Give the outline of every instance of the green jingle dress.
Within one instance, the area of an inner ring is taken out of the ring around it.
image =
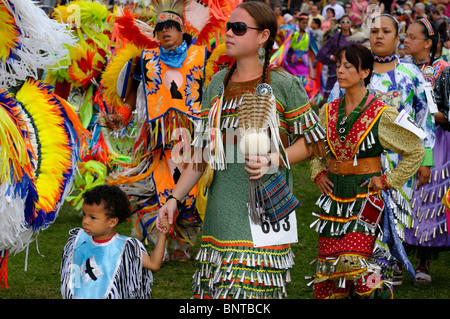
[[[419,138],[411,132],[394,123],[399,113],[396,109],[387,105],[370,93],[354,111],[345,117],[345,101],[342,97],[327,104],[321,109],[320,116],[321,124],[326,130],[329,152],[326,158],[311,160],[311,174],[313,181],[317,181],[324,174],[328,174],[330,180],[333,184],[332,192],[321,196],[316,203],[321,209],[320,215],[312,213],[319,218],[311,225],[319,234],[318,257],[316,263],[316,273],[313,280],[315,297],[319,299],[326,298],[345,298],[350,296],[379,297],[392,297],[390,289],[386,289],[380,274],[380,267],[373,258],[377,237],[380,233],[379,226],[367,225],[360,220],[358,215],[369,192],[376,197],[379,192],[369,191],[368,186],[360,187],[364,182],[372,177],[382,175],[380,162],[380,172],[366,174],[350,175],[334,174],[339,172],[329,167],[331,158],[341,161],[353,161],[353,166],[357,166],[359,160],[379,157],[387,149],[402,155],[402,160],[397,167],[385,175],[388,189],[400,188],[418,169],[424,157],[424,149]]]
[[[249,198],[249,174],[244,170],[245,164],[244,158],[234,137],[230,138],[238,127],[238,119],[239,99],[245,91],[254,92],[261,79],[246,82],[229,82],[223,94],[224,104],[232,106],[223,108],[221,115],[221,127],[223,134],[224,147],[227,151],[227,168],[214,170],[214,178],[209,187],[202,234],[201,247],[196,257],[199,261],[197,270],[193,277],[193,292],[195,298],[282,298],[287,295],[285,283],[290,281],[290,269],[294,263],[294,256],[289,243],[259,247],[254,246],[247,205]],[[299,79],[282,70],[276,71],[270,71],[271,85],[276,101],[280,132],[291,144],[300,134],[304,134],[308,141],[313,142],[318,135],[324,137],[324,130],[318,125],[318,117],[312,109],[305,91]],[[206,124],[212,107],[220,97],[226,70],[222,70],[215,75],[206,89],[202,101],[202,125]],[[206,134],[200,133],[192,145],[204,147],[208,141]],[[284,229],[288,229],[294,213],[279,222]],[[282,169],[287,181],[292,181],[287,170]],[[266,174],[262,180],[269,178],[270,174]]]

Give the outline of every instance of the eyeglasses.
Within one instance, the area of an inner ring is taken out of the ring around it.
[[[247,26],[246,23],[242,22],[227,22],[226,25],[226,29],[227,31],[231,29],[234,35],[238,36],[242,36],[246,34],[247,30],[248,29],[252,29],[261,31],[261,29]]]

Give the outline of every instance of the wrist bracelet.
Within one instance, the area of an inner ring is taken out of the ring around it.
[[[131,105],[130,105],[127,103],[122,104],[127,107],[129,109],[130,113],[132,113],[132,109]]]
[[[178,207],[181,205],[181,201],[180,201],[175,197],[173,195],[169,195],[166,199],[166,202],[170,200],[171,199],[175,199],[177,204],[177,208]]]
[[[314,183],[318,183],[316,182],[323,176],[329,173],[328,170],[323,170],[321,171],[316,175],[314,179]]]
[[[387,182],[387,178],[386,175],[382,175],[381,174],[380,179],[382,186],[383,190],[386,190],[390,188]]]
[[[116,111],[116,115],[117,114],[121,115],[122,119],[122,124],[124,124],[129,119],[131,115],[131,111],[128,104],[124,104]]]

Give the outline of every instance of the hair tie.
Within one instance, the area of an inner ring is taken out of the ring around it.
[[[426,28],[428,32],[429,37],[434,35],[434,31],[431,24],[428,19],[424,18],[420,18],[422,19],[417,20],[423,23]]]

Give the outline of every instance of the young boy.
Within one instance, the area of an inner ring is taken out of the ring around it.
[[[100,185],[84,193],[82,229],[78,228],[70,231],[70,237],[64,248],[61,265],[61,292],[64,299],[80,298],[93,299],[105,298],[110,299],[134,299],[151,298],[152,272],[160,269],[162,263],[166,238],[169,228],[168,221],[164,220],[164,229],[159,234],[158,241],[151,255],[148,255],[142,243],[137,239],[120,235],[115,232],[115,227],[126,220],[130,216],[131,210],[129,201],[125,193],[118,186]]]

